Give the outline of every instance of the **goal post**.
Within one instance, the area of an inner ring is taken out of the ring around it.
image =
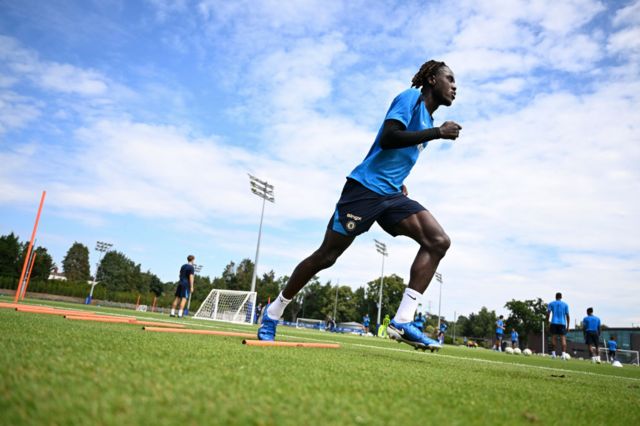
[[[623,364],[640,365],[640,352],[631,350],[617,349],[615,359]],[[607,348],[602,348],[602,347],[598,349],[598,354],[601,360],[605,360],[608,362],[613,362],[614,360],[609,356],[609,352]]]
[[[257,292],[232,290],[212,289],[208,295],[202,303],[193,318],[244,324],[253,324],[254,321]]]

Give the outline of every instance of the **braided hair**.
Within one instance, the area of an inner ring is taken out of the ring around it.
[[[412,80],[412,87],[420,88],[421,87],[426,87],[428,84],[428,78],[437,75],[441,68],[448,66],[444,62],[432,60],[429,60],[423,64],[419,70],[414,76]]]

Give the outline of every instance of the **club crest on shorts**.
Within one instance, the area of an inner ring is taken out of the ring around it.
[[[352,220],[351,220],[347,222],[346,225],[347,230],[352,231],[356,228],[356,222]]]

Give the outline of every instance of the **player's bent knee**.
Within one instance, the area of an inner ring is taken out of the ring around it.
[[[435,235],[430,236],[423,241],[421,245],[431,253],[439,256],[443,258],[451,245],[451,241],[447,234],[443,233],[433,236]]]

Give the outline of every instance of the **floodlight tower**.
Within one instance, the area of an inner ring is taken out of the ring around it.
[[[96,272],[92,281],[91,286],[90,294],[87,298],[85,302],[86,304],[90,304],[92,300],[94,288],[97,284],[97,275],[100,264],[104,255],[113,245],[113,244],[101,241],[97,241],[96,245],[95,250],[100,253],[98,262],[96,264]]]
[[[438,317],[438,327],[437,331],[439,332],[440,331],[441,319],[441,302],[442,282],[443,284],[442,276],[439,272],[435,272],[434,276],[439,283],[440,284],[439,289],[439,296]]]
[[[377,252],[382,255],[382,267],[380,280],[379,299],[378,305],[377,324],[377,328],[379,328],[381,323],[382,293],[383,286],[384,266],[384,259],[388,254],[386,244],[374,239],[375,244]]]
[[[251,285],[251,292],[255,292],[258,262],[261,237],[261,233],[264,213],[265,205],[266,201],[273,203],[275,202],[274,193],[274,186],[265,181],[263,181],[254,176],[249,173],[250,180],[251,192],[263,199],[259,230],[256,252],[255,257],[254,268]]]

